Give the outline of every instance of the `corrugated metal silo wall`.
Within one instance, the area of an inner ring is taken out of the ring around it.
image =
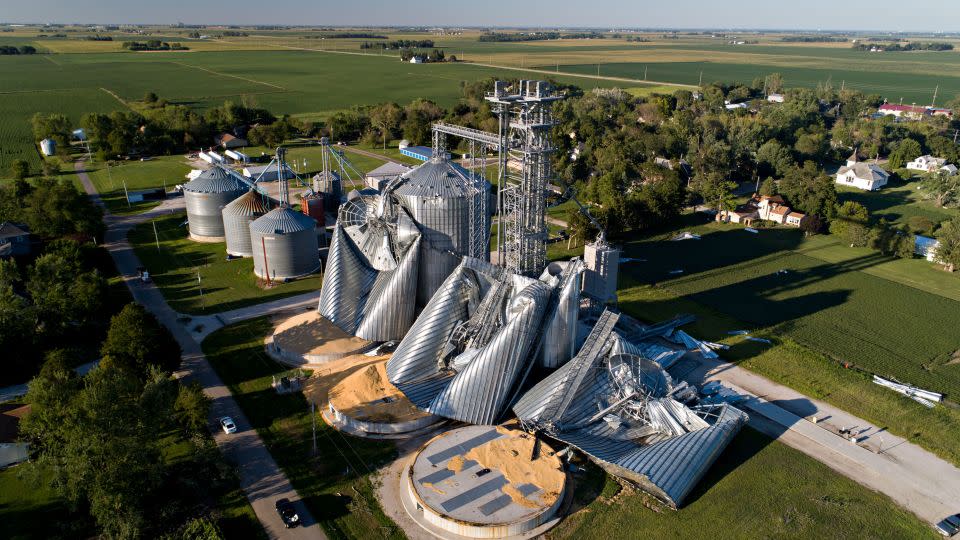
[[[226,250],[229,255],[243,257],[248,257],[252,256],[252,245],[250,227],[250,223],[260,216],[249,214],[240,214],[225,212],[222,215],[225,234],[226,246]]]
[[[184,191],[185,204],[189,225],[190,235],[195,236],[220,238],[225,236],[222,212],[222,208],[231,201],[245,193],[245,190],[213,193],[201,193],[189,191]]]
[[[298,277],[312,273],[319,268],[318,247],[316,232],[312,229],[308,229],[285,234],[263,234],[255,231],[251,232],[251,239],[253,246],[254,274],[262,278],[267,277],[264,262],[264,251],[266,251],[266,268],[269,272],[269,279],[284,279]]]
[[[418,305],[424,306],[440,287],[445,279],[460,264],[460,259],[455,254],[462,255],[468,253],[470,242],[470,213],[471,199],[464,197],[450,197],[407,195],[397,195],[421,228],[425,239],[418,278]]]

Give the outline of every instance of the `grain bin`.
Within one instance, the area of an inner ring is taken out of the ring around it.
[[[56,151],[56,142],[53,140],[48,138],[44,139],[40,142],[40,146],[42,154],[47,157],[55,155]]]
[[[447,159],[433,158],[401,176],[399,184],[393,189],[393,193],[420,227],[425,239],[418,278],[418,305],[425,305],[460,262],[460,258],[463,254],[487,260],[490,225],[489,213],[487,208],[490,186],[488,182],[478,177],[472,178],[469,171]]]
[[[342,196],[342,180],[339,174],[334,171],[322,171],[312,177],[313,190],[317,193],[322,195],[328,206],[331,210],[335,210],[339,207]]]
[[[317,223],[315,219],[282,205],[250,223],[250,233],[252,245],[254,265],[254,273],[261,278],[283,280],[307,275],[316,271],[319,267],[318,244],[316,230]]]
[[[217,242],[224,241],[225,235],[222,210],[227,204],[248,191],[249,186],[235,174],[220,167],[215,167],[205,171],[184,186],[183,191],[191,239],[202,242]]]
[[[274,201],[251,188],[247,193],[235,199],[223,208],[222,213],[226,244],[226,251],[229,256],[238,257],[252,257],[252,246],[250,232],[250,225],[253,221],[267,213],[274,205]]]

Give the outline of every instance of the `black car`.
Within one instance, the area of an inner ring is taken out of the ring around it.
[[[281,518],[286,528],[296,527],[300,524],[299,517],[292,502],[285,498],[276,501],[275,507],[277,512]]]

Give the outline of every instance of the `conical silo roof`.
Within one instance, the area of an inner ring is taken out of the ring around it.
[[[272,210],[251,223],[250,227],[251,233],[270,234],[288,234],[306,230],[314,231],[316,227],[316,220],[299,212],[297,212],[288,207],[284,206]]]
[[[251,188],[247,193],[235,199],[224,207],[223,212],[227,214],[239,216],[254,216],[258,217],[264,215],[275,205],[276,202]]]
[[[220,193],[247,190],[249,186],[236,175],[220,167],[215,167],[203,172],[193,180],[184,185],[184,190],[196,193]]]
[[[470,178],[470,172],[458,164],[446,159],[434,158],[411,170],[402,175],[400,184],[393,190],[395,194],[403,196],[436,197],[462,197],[473,196],[475,191]]]

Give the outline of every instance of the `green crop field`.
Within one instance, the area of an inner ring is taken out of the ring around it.
[[[129,234],[129,240],[134,246],[137,255],[172,308],[182,314],[211,314],[321,289],[321,278],[319,274],[274,286],[268,289],[261,289],[253,272],[253,261],[249,258],[226,261],[225,243],[197,243],[187,238],[184,214],[178,213],[138,225]],[[153,226],[155,222],[160,247],[158,252]]]
[[[624,278],[633,283],[656,284],[675,294],[729,316],[749,329],[768,328],[772,334],[792,338],[828,355],[876,373],[953,395],[960,395],[960,364],[950,358],[960,349],[960,325],[955,324],[960,308],[960,280],[923,261],[899,261],[868,250],[845,251],[835,240],[823,236],[806,242],[799,230],[765,229],[755,236],[738,227],[712,224],[689,229],[704,234],[701,240],[672,241],[667,239],[641,241],[625,245],[625,256],[646,260],[624,264]]]
[[[77,123],[85,112],[108,112],[117,108],[118,104],[116,100],[101,90],[88,88],[71,90],[62,89],[46,91],[20,91],[8,93],[0,93],[0,177],[6,177],[13,160],[22,159],[28,161],[35,172],[39,169],[41,161],[38,145],[34,141],[31,124],[31,117],[36,113],[63,113]],[[14,73],[0,74],[0,85],[4,84]],[[6,58],[0,58],[0,66],[4,65]]]
[[[951,66],[941,74],[912,74],[908,76],[896,71],[867,71],[829,67],[829,59],[823,58],[822,67],[804,67],[787,65],[699,61],[680,62],[620,63],[601,63],[599,73],[604,76],[697,85],[702,73],[703,83],[724,82],[749,84],[755,79],[776,72],[782,73],[786,87],[805,87],[812,88],[829,81],[837,87],[842,85],[868,93],[877,93],[892,101],[898,101],[901,97],[906,103],[930,104],[935,88],[939,85],[939,95],[949,99],[960,94],[960,67]],[[560,72],[571,73],[597,74],[597,64],[559,64]],[[553,69],[553,65],[542,65],[542,69]]]

